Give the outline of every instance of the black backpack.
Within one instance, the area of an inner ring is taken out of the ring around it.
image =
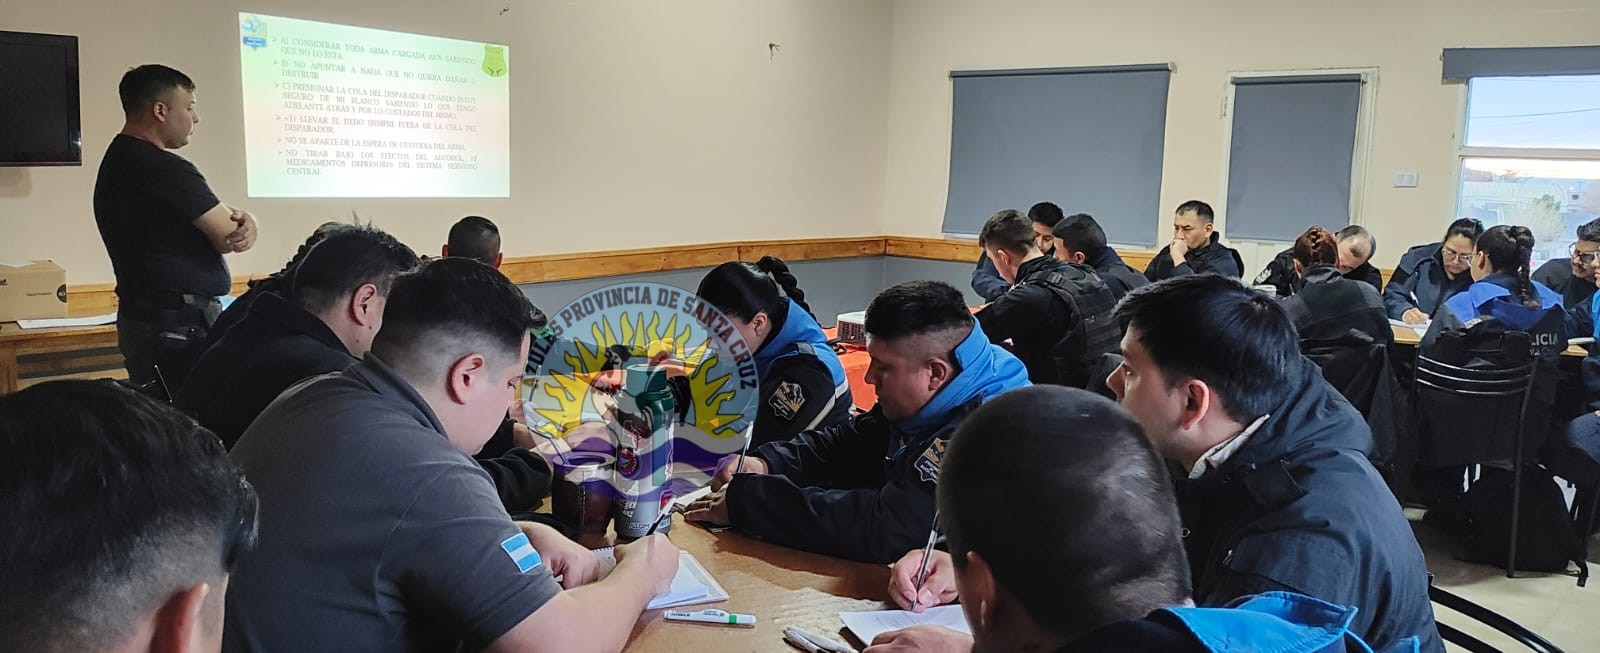
[[[1565,572],[1571,562],[1578,565],[1580,586],[1586,585],[1588,575],[1583,544],[1574,532],[1561,489],[1549,472],[1537,466],[1527,466],[1523,473],[1515,566],[1517,571]],[[1463,500],[1463,507],[1468,526],[1466,561],[1489,564],[1504,568],[1508,551],[1514,476],[1512,471],[1485,467],[1481,476],[1468,490]]]

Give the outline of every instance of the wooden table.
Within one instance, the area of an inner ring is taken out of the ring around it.
[[[1419,346],[1422,336],[1414,329],[1410,327],[1391,324],[1395,344],[1405,346]],[[1564,356],[1582,358],[1588,356],[1588,352],[1582,345],[1572,344],[1561,354]]]
[[[625,651],[680,651],[702,653],[726,651],[793,651],[783,640],[783,628],[793,625],[844,641],[851,641],[838,617],[839,612],[894,608],[887,601],[888,568],[882,565],[855,562],[795,550],[756,540],[732,530],[716,534],[683,521],[681,515],[675,515],[669,537],[677,546],[693,555],[731,596],[726,602],[681,608],[688,610],[712,608],[757,616],[757,625],[752,628],[663,621],[662,610],[646,611],[635,626]],[[866,643],[857,641],[852,644],[862,648]]]
[[[117,333],[115,325],[37,329],[24,330],[15,322],[0,323],[0,393],[9,393],[20,389],[19,378],[21,367],[18,360],[19,356],[42,353],[71,352],[108,347],[117,347]],[[97,372],[98,376],[126,376],[118,361],[115,372]]]

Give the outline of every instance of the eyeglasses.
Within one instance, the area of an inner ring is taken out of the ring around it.
[[[1585,252],[1580,251],[1576,247],[1576,243],[1568,248],[1571,258],[1582,264],[1588,264],[1593,262],[1600,254],[1600,250]]]
[[[1446,262],[1470,262],[1473,257],[1474,252],[1469,252],[1459,253],[1444,247],[1441,251],[1442,259]]]

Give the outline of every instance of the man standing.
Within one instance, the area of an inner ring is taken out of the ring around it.
[[[153,63],[128,70],[120,82],[119,93],[127,121],[108,147],[100,166],[94,192],[94,216],[117,278],[119,346],[132,382],[164,398],[177,389],[203,349],[208,329],[220,312],[219,296],[228,294],[232,282],[222,254],[247,251],[256,239],[256,223],[251,214],[233,209],[219,200],[195,166],[172,151],[185,146],[199,121],[192,80],[180,71]]]
[[[1214,211],[1208,203],[1192,199],[1180,205],[1174,215],[1174,239],[1155,256],[1145,270],[1145,276],[1153,282],[1184,275],[1213,273],[1238,279],[1242,274],[1242,259],[1238,252],[1221,244],[1214,227]]]

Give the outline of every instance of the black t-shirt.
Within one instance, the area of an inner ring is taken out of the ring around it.
[[[119,133],[109,145],[100,166],[94,192],[95,219],[113,265],[119,298],[124,302],[154,304],[164,307],[174,303],[178,294],[219,296],[229,292],[231,281],[225,261],[194,222],[220,202],[192,163],[147,141]]]

